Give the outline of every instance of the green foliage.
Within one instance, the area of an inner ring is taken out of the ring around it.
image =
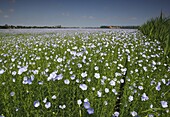
[[[161,16],[154,18],[153,18],[145,23],[140,27],[140,31],[145,35],[153,40],[157,39],[157,40],[161,42],[161,44],[164,49],[164,54],[169,56],[170,58],[170,40],[169,42],[170,38],[169,40],[170,36],[170,18],[168,17],[164,17],[162,11],[160,15]]]

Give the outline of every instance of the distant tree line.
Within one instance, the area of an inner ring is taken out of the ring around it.
[[[99,29],[100,27],[62,27],[61,25],[55,26],[17,26],[5,24],[6,25],[1,26],[0,24],[0,29],[31,29],[36,28],[45,29],[46,27],[46,29],[50,28],[54,28],[52,29],[57,28],[70,29],[74,29],[75,28],[75,29],[79,28],[86,29]]]
[[[108,29],[106,28],[111,29],[138,29],[140,27],[138,26],[100,26],[100,28],[105,28]]]
[[[25,29],[38,28],[61,28],[61,25],[55,26],[17,26],[5,24],[6,25],[0,26],[0,29]]]
[[[53,28],[68,28],[66,29],[71,28],[76,28],[91,29],[97,29],[101,28],[112,29],[137,29],[140,27],[138,26],[107,26],[93,27],[62,27],[61,25],[55,26],[17,26],[5,24],[6,25],[0,26],[0,29],[27,29],[38,28],[41,29],[39,28],[43,29],[46,28],[46,29],[51,28],[55,29]]]

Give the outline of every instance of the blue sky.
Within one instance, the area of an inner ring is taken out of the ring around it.
[[[170,16],[170,0],[0,0],[0,25],[8,24],[13,25],[30,25],[45,26],[43,25],[54,26],[58,25],[67,26],[78,26],[82,27],[86,26],[90,26],[113,25],[141,25],[147,20],[153,17],[159,16],[161,9],[165,15]]]

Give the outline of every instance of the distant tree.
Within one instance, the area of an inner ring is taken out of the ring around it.
[[[9,29],[9,25],[7,24],[5,24],[4,27],[5,29]]]
[[[100,26],[100,28],[109,28],[109,26]]]

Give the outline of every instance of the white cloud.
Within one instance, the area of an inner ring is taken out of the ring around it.
[[[93,16],[89,16],[88,19],[95,19],[95,17]]]
[[[12,13],[14,12],[14,9],[9,9],[9,12]]]
[[[82,16],[82,18],[87,19],[91,19],[89,20],[97,19],[93,16]]]
[[[128,18],[131,20],[137,20],[137,17],[132,17]]]
[[[9,18],[9,15],[5,15],[2,17],[6,18]]]
[[[60,14],[63,16],[69,16],[71,15],[67,12],[64,12]]]

